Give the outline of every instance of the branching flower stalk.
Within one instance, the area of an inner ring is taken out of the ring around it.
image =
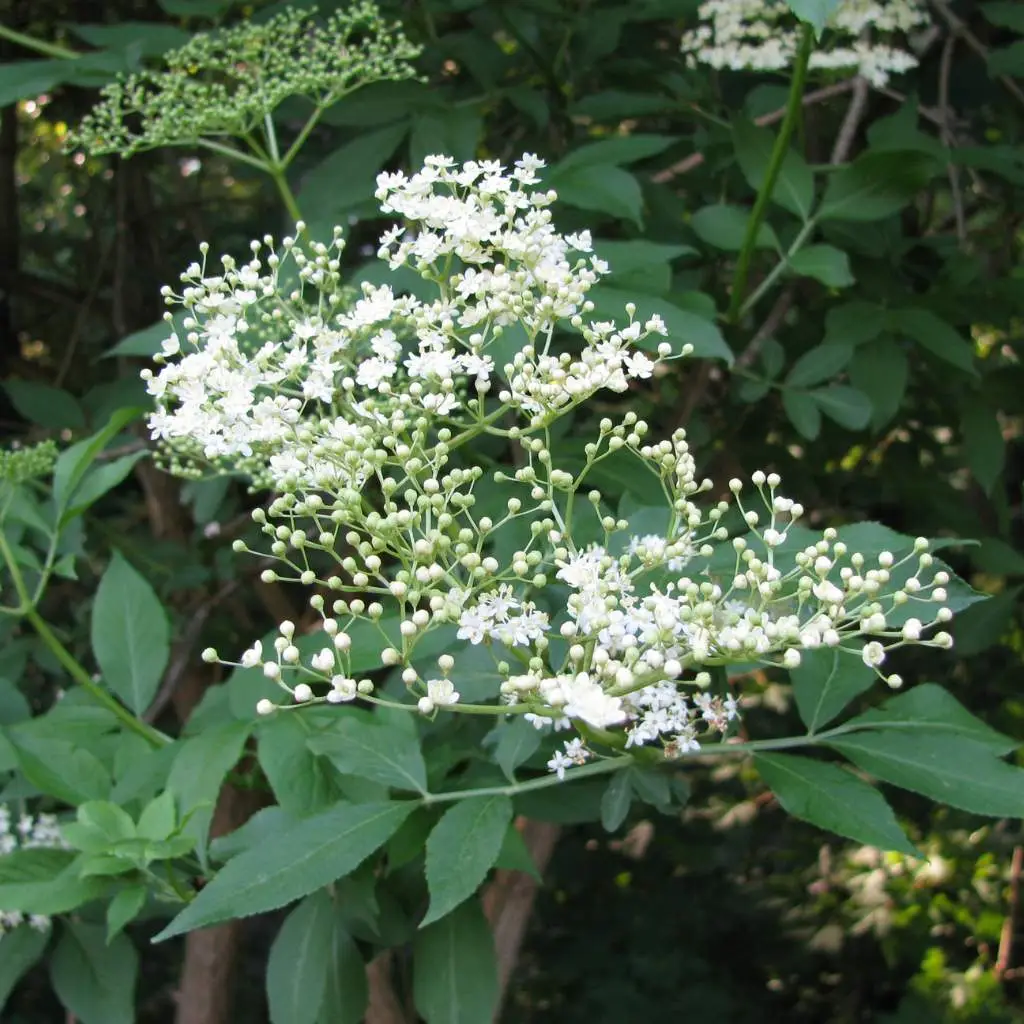
[[[197,34],[184,46],[165,55],[165,69],[134,74],[105,87],[96,106],[69,139],[69,145],[95,155],[117,153],[126,156],[164,146],[199,146],[262,171],[271,176],[292,219],[301,219],[297,204],[287,180],[287,170],[326,109],[364,85],[379,81],[407,79],[415,75],[410,62],[420,53],[397,26],[386,22],[372,2],[357,2],[333,13],[321,26],[311,10],[286,10],[260,23],[248,22],[217,31]],[[282,102],[293,97],[304,98],[313,108],[287,149],[280,144],[273,114]]]
[[[903,680],[881,669],[893,649],[909,644],[951,645],[949,634],[925,631],[950,619],[945,569],[935,566],[923,538],[901,554],[852,552],[832,528],[816,535],[799,527],[803,506],[782,494],[778,476],[761,472],[729,484],[733,500],[698,505],[713,483],[698,478],[684,430],[657,441],[634,413],[587,422],[584,407],[600,389],[621,393],[654,375],[658,363],[690,354],[655,315],[640,323],[631,303],[622,322],[594,321],[588,291],[608,270],[586,232],[563,236],[552,222],[553,191],[537,188],[542,162],[527,154],[512,167],[431,156],[416,175],[381,174],[377,192],[382,212],[402,218],[380,241],[379,255],[391,269],[412,268],[435,289],[433,298],[419,300],[385,285],[342,286],[339,231],[330,245],[269,237],[254,242],[244,263],[227,256],[211,266],[208,249],[164,298],[185,311],[184,329],[165,341],[159,370],[143,372],[157,405],[149,424],[171,470],[187,477],[208,469],[242,474],[277,496],[254,516],[278,565],[263,576],[313,589],[309,602],[322,622],[317,636],[298,636],[294,622],[282,622],[269,649],[258,640],[235,663],[208,648],[203,658],[258,670],[280,689],[284,701],[259,700],[261,715],[318,704],[384,703],[431,717],[441,711],[523,716],[539,729],[570,730],[570,737],[548,764],[557,776],[597,755],[636,750],[670,759],[697,752],[708,736],[729,732],[740,711],[736,696],[712,688],[712,673],[729,663],[799,666],[802,651],[827,648],[852,652],[893,687]],[[588,478],[606,460],[653,474],[664,499],[658,508],[615,510]],[[483,653],[493,666],[493,686],[484,702],[463,701],[459,665]],[[591,438],[565,451],[559,420],[583,406],[573,422]],[[481,448],[519,450],[506,468],[484,470]],[[380,673],[392,675],[383,687],[364,670],[369,650]]]

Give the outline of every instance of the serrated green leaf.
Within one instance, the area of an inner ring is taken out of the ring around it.
[[[340,805],[325,813],[299,822],[286,833],[272,837],[258,847],[247,850],[231,860],[179,915],[156,937],[157,941],[233,918],[249,916],[278,908],[304,896],[350,873],[391,836],[415,806],[413,802],[391,803]]]
[[[297,715],[276,715],[260,725],[257,757],[279,804],[286,812],[300,818],[326,810],[341,797],[341,792],[337,784],[337,775],[327,758],[315,754],[306,746],[312,734],[308,725]]]
[[[1,1013],[14,987],[27,972],[39,961],[50,940],[49,931],[42,931],[27,924],[23,924],[3,934],[3,955],[0,959],[0,1011]]]
[[[901,829],[891,809],[877,790],[850,772],[835,765],[791,755],[777,754],[754,754],[755,766],[784,809],[793,816],[829,831],[864,844],[914,855],[918,853]]]
[[[801,249],[788,260],[790,269],[798,275],[813,278],[830,288],[844,288],[856,283],[850,268],[849,259],[846,253],[830,245],[819,244],[807,246]]]
[[[690,226],[699,237],[708,244],[716,248],[731,252],[738,252],[743,246],[751,211],[742,207],[719,203],[702,207],[693,214],[690,221]],[[763,222],[758,230],[756,246],[760,248],[779,248],[778,238],[770,224]]]
[[[418,743],[406,733],[398,733],[393,726],[343,717],[328,732],[309,739],[308,745],[312,753],[325,755],[341,773],[360,776],[399,790],[410,790],[425,794],[427,790],[426,768]]]
[[[426,877],[430,898],[430,905],[422,924],[426,926],[448,914],[478,889],[497,858],[513,813],[511,800],[503,795],[464,799],[446,811],[432,831],[426,843]]]
[[[336,914],[332,899],[324,889],[307,897],[295,907],[283,922],[271,946],[266,973],[266,987],[271,1024],[316,1024],[323,1000],[330,966],[329,961]]]
[[[848,721],[845,725],[869,727],[882,724],[911,729],[920,727],[930,734],[946,734],[952,743],[960,736],[987,748],[991,755],[998,757],[1009,753],[1021,745],[1019,741],[997,732],[968,711],[945,689],[933,683],[921,683],[905,692],[893,696],[880,707],[868,711]]]
[[[787,388],[783,390],[781,395],[784,411],[792,424],[801,436],[808,440],[814,440],[819,436],[821,425],[821,414],[819,406],[807,392]]]
[[[828,745],[842,753],[867,773],[894,785],[913,791],[942,803],[976,814],[997,817],[1024,817],[1024,770],[994,758],[989,744],[961,736],[952,737],[945,731],[885,731],[863,732],[828,741]]]
[[[804,353],[795,363],[785,378],[785,386],[804,388],[833,378],[844,369],[852,357],[854,351],[850,346],[841,344],[824,344],[815,347]]]
[[[108,946],[105,940],[104,928],[69,919],[65,924],[64,932],[53,954],[50,965],[51,982],[63,1005],[84,1024],[135,1024],[134,995],[138,972],[138,955],[133,945],[124,934],[117,935]]]
[[[94,653],[106,683],[136,714],[142,714],[154,697],[170,655],[169,628],[166,613],[153,587],[116,551],[99,583],[92,612],[91,637]]]
[[[498,997],[497,969],[491,931],[477,902],[473,900],[464,903],[453,912],[417,934],[413,952],[413,996],[416,1009],[428,1024],[482,1024],[493,1019]]]
[[[604,792],[601,803],[601,824],[605,831],[610,833],[617,831],[628,815],[632,800],[633,792],[631,774],[627,771],[620,771],[613,776]]]
[[[809,394],[825,415],[848,430],[860,430],[867,426],[871,419],[872,409],[870,399],[855,388],[845,385],[831,385],[833,386],[813,390]]]
[[[802,652],[801,664],[790,672],[794,695],[801,718],[811,733],[817,732],[830,722],[856,697],[872,686],[877,680],[876,673],[855,654],[837,649],[821,648]]]
[[[879,152],[868,151],[850,165],[830,175],[822,202],[816,214],[817,221],[841,220],[854,221],[870,221],[885,218],[899,211],[927,184],[939,165],[932,157],[917,151],[886,151]]]

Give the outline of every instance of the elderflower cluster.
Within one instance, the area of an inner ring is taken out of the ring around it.
[[[288,96],[304,97],[320,110],[363,85],[378,81],[407,79],[415,74],[409,63],[419,52],[396,26],[385,22],[374,4],[361,0],[333,13],[322,25],[315,20],[315,11],[288,8],[260,23],[248,22],[213,32],[196,34],[187,44],[164,55],[165,69],[136,73],[104,87],[99,101],[68,141],[92,154],[118,153],[125,156],[162,146],[195,144],[196,140],[249,136]]]
[[[800,42],[797,22],[785,0],[707,0],[698,8],[699,25],[685,34],[680,45],[690,67],[703,64],[719,69],[774,71],[785,69],[793,63]],[[896,43],[897,39],[930,24],[927,6],[922,0],[842,0],[827,24],[821,45],[810,54],[810,69],[857,74],[878,88],[886,86],[891,75],[904,73],[917,65],[916,56]]]
[[[36,817],[24,814],[15,820],[6,805],[0,805],[0,858],[21,850],[35,848],[52,848],[63,849],[68,847],[60,833],[57,820],[53,815],[43,814]],[[49,917],[40,915],[25,915],[17,911],[0,911],[0,944],[5,934],[23,925],[42,931],[48,930],[51,922]]]
[[[275,496],[252,516],[267,545],[264,579],[306,586],[318,626],[304,635],[289,620],[269,643],[255,642],[235,665],[259,671],[282,692],[283,702],[261,699],[260,714],[317,704],[396,704],[380,675],[405,683],[407,709],[521,715],[540,729],[573,730],[549,764],[557,774],[595,754],[595,748],[657,745],[669,758],[698,750],[705,736],[726,734],[739,715],[739,698],[711,684],[728,663],[799,666],[802,650],[825,646],[855,652],[881,675],[891,649],[914,642],[948,646],[946,633],[924,640],[925,631],[952,615],[945,606],[948,578],[919,541],[904,555],[850,553],[832,529],[816,535],[797,524],[805,510],[780,492],[778,476],[753,473],[753,500],[732,480],[729,500],[698,504],[714,484],[700,477],[684,431],[653,441],[648,424],[632,412],[595,421],[579,416],[569,436],[559,420],[601,390],[619,393],[652,377],[658,364],[690,348],[667,340],[659,316],[640,323],[629,305],[625,325],[593,321],[588,291],[607,270],[587,233],[562,236],[550,216],[554,193],[537,188],[540,162],[528,155],[511,167],[433,157],[413,176],[381,174],[378,193],[383,209],[403,217],[381,240],[380,255],[392,269],[413,268],[434,290],[424,299],[371,283],[350,291],[342,286],[339,236],[331,246],[254,243],[249,262],[193,265],[168,301],[185,307],[184,326],[166,341],[158,373],[145,373],[158,407],[149,424],[182,473],[201,461],[245,473]],[[593,480],[628,472],[649,473],[665,498],[661,507],[615,510]],[[467,704],[468,672],[491,679],[483,704]]]

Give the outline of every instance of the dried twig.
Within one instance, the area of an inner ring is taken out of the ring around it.
[[[656,183],[664,183],[701,165],[705,160],[704,153],[695,153],[653,175],[651,180]],[[850,79],[804,94],[801,103],[805,107],[823,102],[851,91],[854,87],[854,80]],[[782,120],[785,115],[785,108],[783,107],[755,119],[754,123],[762,127],[774,124]]]
[[[951,126],[952,120],[949,98],[949,91],[952,61],[957,39],[956,34],[949,34],[944,43],[940,61],[939,84],[939,110],[942,121],[940,132],[943,143],[950,150],[954,148],[955,142]],[[958,239],[961,247],[966,243],[967,233],[962,189],[960,183],[959,170],[951,159],[947,164],[947,168]]]
[[[866,110],[870,87],[868,81],[860,75],[853,79],[852,97],[835,142],[830,161],[833,166],[845,163],[848,159]]]
[[[1001,932],[996,962],[994,968],[995,977],[1005,980],[1010,974],[1014,938],[1020,901],[1020,882],[1021,874],[1024,869],[1024,845],[1019,844],[1014,847],[1010,869],[1010,886],[1009,905]]]
[[[931,0],[931,5],[945,21],[953,33],[963,39],[970,49],[987,62],[989,55],[989,50],[968,28],[965,22],[952,12],[944,0]],[[1010,94],[1020,103],[1024,106],[1024,92],[1011,77],[1004,75],[996,75],[997,79]]]

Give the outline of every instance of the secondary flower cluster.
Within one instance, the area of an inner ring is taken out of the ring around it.
[[[396,702],[377,672],[398,677],[408,690],[402,706],[431,715],[442,709],[524,715],[539,728],[571,728],[576,734],[550,761],[556,773],[593,755],[595,747],[657,745],[670,757],[697,750],[703,736],[727,731],[739,712],[737,697],[711,688],[717,668],[736,662],[796,667],[802,650],[826,645],[853,651],[878,671],[891,647],[913,642],[949,643],[944,633],[922,642],[926,626],[948,619],[944,577],[920,542],[904,556],[852,554],[831,530],[815,536],[796,525],[804,509],[779,493],[776,475],[753,474],[754,506],[744,500],[741,481],[731,482],[732,497],[703,508],[696,500],[714,486],[700,478],[683,430],[657,442],[635,413],[593,423],[581,418],[567,447],[560,418],[601,389],[623,392],[673,354],[660,318],[616,324],[590,321],[589,289],[608,270],[586,232],[563,237],[551,221],[553,194],[537,186],[540,161],[526,156],[512,167],[434,157],[414,176],[382,174],[378,192],[383,210],[401,215],[404,224],[384,234],[379,253],[392,269],[413,268],[435,291],[423,299],[370,283],[348,293],[340,281],[340,243],[305,247],[288,238],[279,256],[264,239],[243,266],[226,257],[215,274],[204,263],[188,269],[181,292],[166,297],[186,308],[185,324],[165,343],[162,370],[146,377],[159,406],[149,425],[175,457],[239,469],[277,494],[252,516],[270,546],[266,581],[292,581],[309,588],[321,629],[305,636],[285,621],[272,641],[253,644],[239,662],[278,685],[287,705]],[[592,481],[602,463],[602,474],[649,473],[663,496],[662,505],[617,513]],[[469,663],[488,680],[483,705],[465,703]],[[913,619],[899,618],[912,601],[930,610]],[[272,714],[279,705],[264,697],[257,710]]]
[[[691,68],[701,63],[719,69],[774,71],[790,67],[798,49],[799,33],[788,3],[783,0],[707,0],[698,8],[699,25],[684,35],[681,46]],[[885,87],[891,75],[903,73],[918,65],[915,55],[893,43],[893,37],[905,35],[930,23],[926,5],[920,0],[842,0],[828,23],[822,46],[810,55],[810,69],[858,74],[877,87]]]
[[[196,34],[187,44],[164,55],[165,70],[136,73],[103,88],[100,103],[92,109],[68,142],[94,154],[119,153],[124,156],[165,145],[193,145],[197,140],[250,135],[287,96],[302,96],[322,109],[365,83],[413,77],[410,61],[420,53],[396,26],[386,23],[373,3],[361,0],[333,13],[321,27],[312,10],[286,9],[261,23],[247,22],[214,32]]]
[[[35,848],[67,848],[60,834],[58,822],[53,815],[42,814],[37,817],[23,815],[14,820],[7,805],[0,805],[0,858],[21,850]],[[0,941],[6,933],[24,925],[43,932],[50,928],[50,917],[38,915],[24,915],[20,912],[0,910]]]

